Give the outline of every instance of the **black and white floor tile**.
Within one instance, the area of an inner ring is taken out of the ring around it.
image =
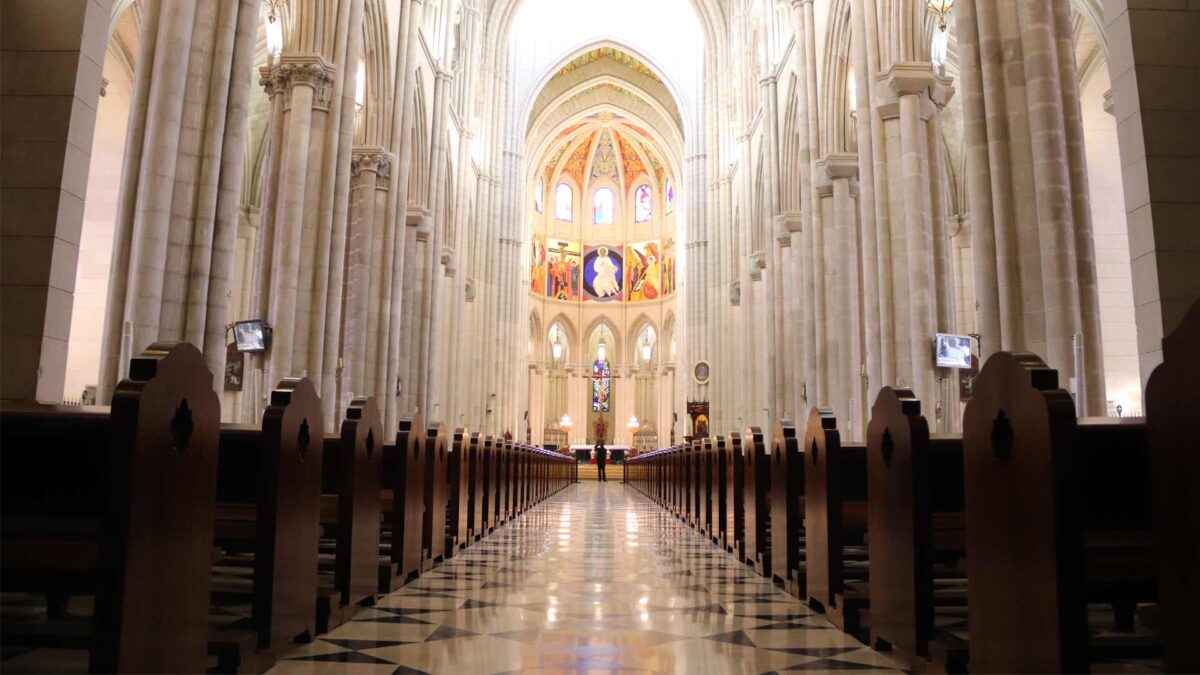
[[[399,591],[380,599],[375,607],[359,611],[354,620],[284,656],[270,673],[277,675],[308,673],[503,673],[531,671],[695,673],[750,673],[800,671],[896,672],[900,662],[866,647],[717,548],[634,490],[619,483],[587,482],[568,488]]]

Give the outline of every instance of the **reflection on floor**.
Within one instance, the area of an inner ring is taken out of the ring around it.
[[[618,483],[587,482],[567,489],[453,559],[357,615],[355,620],[286,656],[271,673],[496,673],[537,670],[727,673],[783,671],[888,671],[897,663],[846,635],[698,535],[631,488]]]

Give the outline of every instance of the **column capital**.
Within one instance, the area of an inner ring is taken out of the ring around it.
[[[884,80],[897,95],[918,94],[928,92],[935,80],[932,64],[928,62],[895,62],[884,74]]]
[[[828,180],[847,179],[857,178],[859,170],[858,157],[857,153],[841,152],[827,154],[816,162],[817,170],[823,172]]]
[[[336,69],[318,53],[285,53],[278,56],[273,64],[260,68],[260,81],[269,96],[279,93],[285,95],[285,107],[290,106],[290,93],[293,88],[300,85],[312,87],[313,91],[313,107],[327,110],[332,96],[332,86]]]
[[[802,222],[802,213],[799,211],[786,211],[777,217],[781,225],[786,228],[789,233],[799,233],[803,231]]]
[[[778,214],[773,217],[773,221],[776,243],[782,247],[787,247],[791,245],[791,236],[792,232],[786,220],[787,216],[784,214]]]
[[[351,164],[351,175],[354,182],[367,182],[373,179],[376,187],[385,189],[390,186],[390,172],[393,155],[380,146],[357,146],[352,149]]]

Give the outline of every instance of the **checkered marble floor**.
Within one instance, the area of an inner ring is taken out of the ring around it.
[[[572,486],[402,589],[380,599],[375,607],[361,610],[352,621],[285,656],[270,673],[500,673],[541,670],[554,672],[757,673],[777,671],[838,671],[895,672],[898,662],[859,643],[698,535],[630,487],[621,484],[588,482]]]

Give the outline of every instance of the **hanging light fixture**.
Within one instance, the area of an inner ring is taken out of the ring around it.
[[[268,10],[268,21],[272,23],[276,22],[278,18],[276,12],[281,9],[287,4],[287,0],[263,0]]]
[[[573,422],[568,414],[564,413],[559,421],[559,426],[563,431],[568,433],[573,426]]]
[[[627,427],[632,431],[636,431],[640,427],[640,423],[636,417],[636,415],[632,415],[627,423]]]
[[[265,27],[265,34],[267,46],[267,51],[272,55],[277,55],[281,53],[283,44],[282,22],[279,19],[279,14],[286,5],[288,0],[264,0],[268,10],[267,23]]]
[[[954,0],[926,0],[926,6],[929,11],[939,16],[939,30],[944,32],[947,27],[946,18],[953,8]]]
[[[643,360],[648,363],[652,360],[654,340],[651,330],[648,328],[643,332],[640,346]]]

